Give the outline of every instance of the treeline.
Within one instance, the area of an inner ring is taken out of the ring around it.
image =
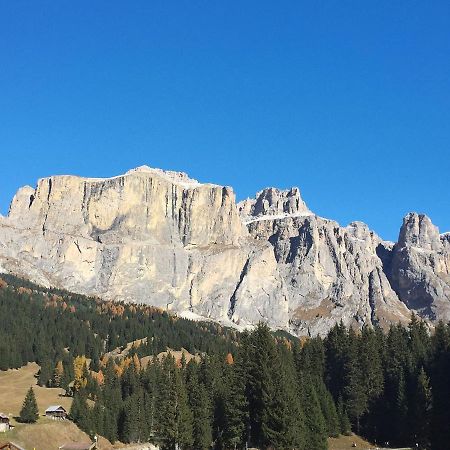
[[[8,275],[0,275],[0,370],[20,367],[29,362],[36,362],[42,366],[40,384],[45,385],[51,378],[56,363],[61,360],[69,367],[76,356],[84,355],[92,360],[92,367],[97,368],[102,355],[135,340],[146,338],[146,343],[136,350],[140,356],[152,355],[164,351],[169,347],[176,350],[183,348],[192,353],[201,352],[226,354],[235,348],[238,333],[213,323],[198,323],[172,316],[154,307],[108,302],[73,294],[58,290],[48,290]]]
[[[327,448],[327,437],[355,432],[380,445],[440,450],[447,448],[450,441],[450,325],[439,324],[431,336],[423,322],[413,316],[409,327],[394,326],[385,334],[380,328],[365,328],[359,333],[337,324],[325,338],[308,339],[302,346],[299,341],[275,337],[265,325],[259,325],[252,333],[243,333],[235,352],[225,358],[219,354],[205,355],[200,361],[178,362],[169,356],[161,361],[155,360],[142,369],[137,355],[121,370],[111,361],[105,363],[100,384],[94,380],[80,383],[86,385],[76,393],[71,414],[80,426],[91,434],[100,433],[113,441],[117,439],[127,442],[154,441],[166,449],[206,449],[212,446],[217,449],[243,448],[247,445],[265,449],[291,449],[318,450]],[[86,398],[96,401],[94,408],[87,407]]]
[[[427,326],[413,315],[408,328],[399,325],[391,327],[386,335],[381,329],[364,328],[359,335],[341,325],[336,325],[324,340],[316,339],[309,344],[316,347],[314,354],[319,357],[317,374],[322,375],[336,403],[343,405],[351,421],[353,430],[373,441],[400,447],[407,446],[438,450],[450,447],[450,325],[438,324],[432,335],[428,331]]]
[[[126,442],[153,441],[168,449],[232,449],[253,446],[264,449],[290,449],[319,450],[327,448],[327,437],[353,431],[380,445],[405,446],[436,450],[450,448],[450,325],[439,323],[431,334],[426,324],[413,316],[408,327],[392,326],[387,333],[376,327],[355,331],[338,324],[323,338],[317,337],[302,342],[284,333],[271,333],[265,325],[260,325],[250,333],[238,333],[211,323],[196,323],[171,316],[155,308],[106,302],[60,291],[50,291],[31,285],[21,286],[19,279],[4,278],[0,283],[0,369],[19,367],[29,361],[37,361],[41,366],[38,384],[63,387],[74,399],[70,416],[87,432]],[[144,364],[141,357],[165,351],[168,347],[202,354],[188,362],[169,356]],[[140,346],[132,348],[127,358],[119,360],[104,355],[111,350],[140,338],[147,338]]]
[[[210,448],[223,449],[245,448],[246,444],[260,448],[318,450],[327,448],[327,437],[350,431],[350,424],[344,410],[337,411],[332,396],[325,386],[323,378],[304,368],[315,366],[307,345],[292,352],[290,340],[276,338],[265,325],[260,325],[251,334],[242,334],[239,348],[234,355],[205,355],[199,360],[177,361],[170,354],[160,361],[155,358],[145,368],[141,368],[139,359],[134,357],[120,375],[111,358],[101,370],[101,384],[95,382],[96,375],[83,383],[86,387],[76,391],[70,415],[80,427],[91,435],[100,434],[112,441],[135,442],[153,441],[165,449],[188,449],[205,450]],[[89,407],[87,399],[95,400],[94,406]]]

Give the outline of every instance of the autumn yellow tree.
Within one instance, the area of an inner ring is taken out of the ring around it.
[[[56,365],[54,370],[53,377],[53,383],[55,387],[61,387],[61,381],[63,377],[64,373],[64,369],[63,364],[61,360],[59,360]]]
[[[85,356],[77,356],[74,360],[74,389],[75,391],[79,391],[81,389],[86,387],[87,383],[88,380],[84,377],[84,372],[85,367],[87,364],[87,360]]]
[[[102,370],[99,370],[99,371],[96,377],[97,379],[97,381],[100,386],[104,384],[104,375]]]
[[[135,367],[136,371],[138,371],[138,373],[141,369],[141,363],[139,358],[136,353],[135,355],[134,353],[133,359],[133,363]]]

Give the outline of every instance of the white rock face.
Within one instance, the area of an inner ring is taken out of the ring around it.
[[[409,319],[410,312],[405,304],[432,318],[446,316],[449,305],[448,287],[450,235],[440,236],[435,228],[408,220],[402,228],[399,244],[384,243],[362,223],[355,222],[346,227],[314,215],[304,203],[297,188],[284,191],[268,187],[255,197],[236,204],[233,189],[212,184],[202,184],[183,173],[164,171],[143,166],[113,178],[95,179],[72,176],[56,176],[39,180],[36,189],[27,186],[19,190],[12,201],[8,217],[0,217],[0,270],[28,278],[38,283],[114,300],[152,304],[194,317],[203,317],[240,327],[252,326],[263,319],[273,328],[281,328],[297,334],[324,334],[337,320],[356,327],[377,322],[384,326]],[[423,279],[423,272],[430,278],[413,297],[409,293],[411,285]],[[427,308],[420,300],[423,292],[427,292]]]
[[[221,321],[245,326],[255,324],[264,317],[272,327],[288,327],[288,309],[282,280],[277,271],[276,262],[269,243],[253,243],[239,217],[232,188],[209,184],[201,184],[184,174],[141,167],[120,176],[107,179],[88,179],[72,176],[57,176],[39,180],[36,189],[26,187],[19,189],[11,204],[9,215],[0,222],[0,268],[42,284],[62,287],[73,291],[118,300],[146,303],[178,311],[188,311]],[[258,273],[268,277],[260,283]]]

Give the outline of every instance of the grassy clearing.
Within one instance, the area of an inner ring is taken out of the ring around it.
[[[39,367],[36,363],[31,363],[19,369],[11,369],[0,373],[0,411],[13,417],[18,416],[25,396],[31,385],[33,387],[37,401],[40,415],[43,415],[48,406],[53,405],[61,405],[69,412],[72,401],[72,398],[62,396],[65,390],[57,388],[46,388],[37,386],[35,375],[39,371]]]
[[[67,442],[85,442],[90,441],[89,437],[79,429],[71,421],[58,422],[44,418],[40,418],[36,424],[19,424],[12,430],[6,433],[0,437],[0,441],[11,441],[16,443],[28,450],[49,450],[58,449],[58,447]]]
[[[356,450],[357,449],[361,449],[365,450],[370,449],[375,449],[376,447],[375,445],[368,442],[356,435],[349,436],[341,436],[338,438],[329,438],[328,440],[329,446],[329,450],[354,450],[355,448],[351,446],[354,442],[356,444]]]
[[[352,435],[350,436],[341,436],[338,438],[329,438],[328,441],[329,446],[329,450],[352,450],[356,449],[371,450],[413,450],[409,448],[387,449],[380,447],[367,441],[356,435]],[[357,447],[352,447],[353,443],[355,443]]]
[[[74,424],[70,421],[57,422],[43,417],[46,408],[51,405],[62,405],[68,412],[73,398],[63,397],[64,390],[57,388],[45,388],[37,386],[35,375],[39,371],[39,366],[33,362],[21,368],[0,372],[0,411],[11,416],[14,429],[6,433],[0,433],[0,442],[13,441],[28,450],[53,450],[67,442],[83,442],[90,441],[89,436],[83,432]],[[23,400],[30,385],[34,389],[39,409],[40,417],[36,424],[20,424],[13,419],[19,415]],[[111,443],[101,438],[99,446],[101,450],[112,449]]]

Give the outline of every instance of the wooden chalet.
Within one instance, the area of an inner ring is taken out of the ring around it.
[[[4,443],[0,443],[0,450],[25,450],[25,449],[12,442],[8,442]]]
[[[5,414],[0,412],[0,432],[5,432],[10,430],[11,426],[9,417]]]
[[[45,412],[45,416],[55,420],[63,420],[67,418],[67,412],[63,406],[59,405],[52,405],[47,408]]]

